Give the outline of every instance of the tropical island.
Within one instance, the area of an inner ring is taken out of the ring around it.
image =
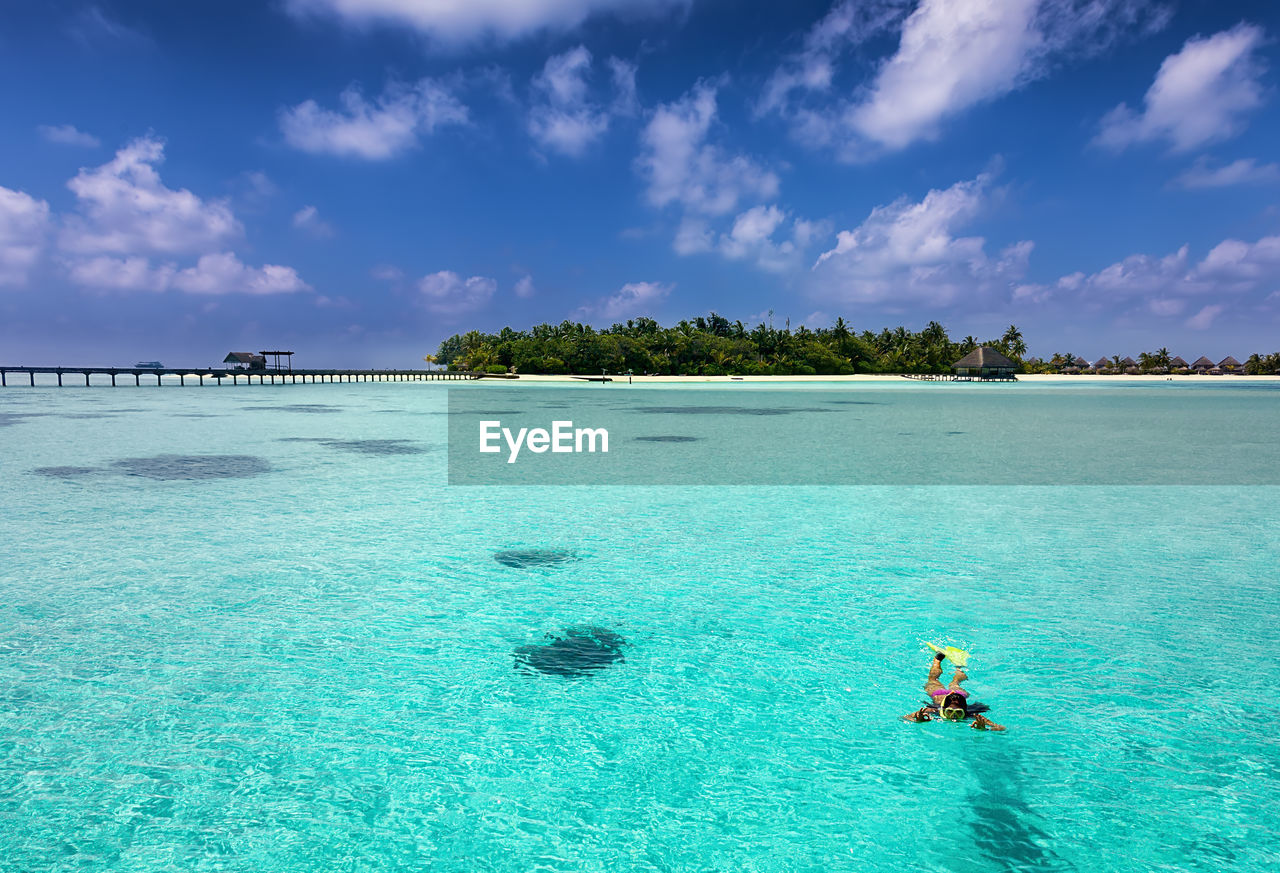
[[[998,338],[979,340],[971,335],[955,342],[942,324],[932,320],[918,333],[905,327],[857,332],[841,317],[827,328],[777,328],[763,322],[751,328],[713,312],[666,328],[651,318],[637,318],[602,329],[567,320],[557,325],[539,324],[526,331],[505,327],[494,335],[473,331],[448,337],[426,361],[453,369],[492,373],[552,374],[605,372],[679,376],[806,376],[872,374],[949,374],[957,361],[981,347],[994,349],[1014,362],[1020,374],[1078,373],[1111,374],[1224,373],[1267,375],[1280,372],[1280,354],[1254,354],[1242,364],[1231,356],[1216,363],[1203,356],[1192,364],[1162,348],[1133,357],[1116,355],[1091,362],[1070,353],[1054,353],[1048,360],[1030,356],[1022,332],[1013,324]]]

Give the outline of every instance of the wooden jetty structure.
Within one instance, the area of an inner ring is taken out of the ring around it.
[[[979,375],[937,374],[900,374],[903,378],[921,381],[970,382],[989,382],[993,381],[1008,382],[1017,382],[1017,376],[1012,374],[1000,375],[989,375],[985,376]]]
[[[142,376],[155,377],[157,386],[163,385],[162,376],[178,376],[179,386],[185,386],[187,378],[192,378],[202,387],[209,378],[219,385],[227,378],[236,386],[243,379],[245,384],[312,384],[375,382],[441,381],[474,380],[487,378],[489,374],[466,371],[445,370],[347,369],[257,369],[215,368],[128,368],[72,366],[68,367],[36,367],[0,365],[0,387],[7,387],[13,375],[26,375],[29,386],[34,387],[36,374],[56,374],[58,387],[64,387],[64,376],[83,377],[85,387],[90,386],[90,376],[109,376],[113,387],[117,385],[117,378],[133,376],[136,386],[140,386]]]

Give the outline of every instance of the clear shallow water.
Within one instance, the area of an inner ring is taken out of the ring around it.
[[[7,389],[0,396],[0,863],[0,870],[538,870],[1267,869],[1279,862],[1270,807],[1280,788],[1274,660],[1280,648],[1280,540],[1275,487],[447,488],[443,386],[365,384],[187,389]],[[944,638],[974,649],[971,689],[1010,730],[1002,735],[896,721],[917,705],[928,659],[920,640]],[[628,639],[624,662],[579,680],[515,671],[512,652],[572,624],[602,624]],[[504,566],[495,552],[561,548],[582,560],[539,568]],[[191,466],[163,455],[236,455],[243,459],[187,480]],[[692,388],[634,391],[645,404]],[[1074,389],[1061,398],[1086,410],[1094,395]],[[1212,386],[1179,389],[1192,405]],[[850,398],[875,397],[876,386],[855,386]],[[1279,396],[1258,392],[1259,415]]]

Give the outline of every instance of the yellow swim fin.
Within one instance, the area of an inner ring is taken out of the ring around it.
[[[965,667],[969,656],[969,652],[952,646],[947,646],[941,647],[932,643],[926,643],[934,652],[941,653],[957,667]]]

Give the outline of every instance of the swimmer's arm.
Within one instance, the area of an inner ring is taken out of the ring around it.
[[[918,710],[902,717],[906,721],[919,723],[922,722],[928,722],[932,720],[931,715],[925,710],[927,709],[923,707]]]
[[[1006,727],[995,723],[986,718],[983,714],[980,713],[975,715],[972,725],[972,729],[979,730],[1006,731]]]

